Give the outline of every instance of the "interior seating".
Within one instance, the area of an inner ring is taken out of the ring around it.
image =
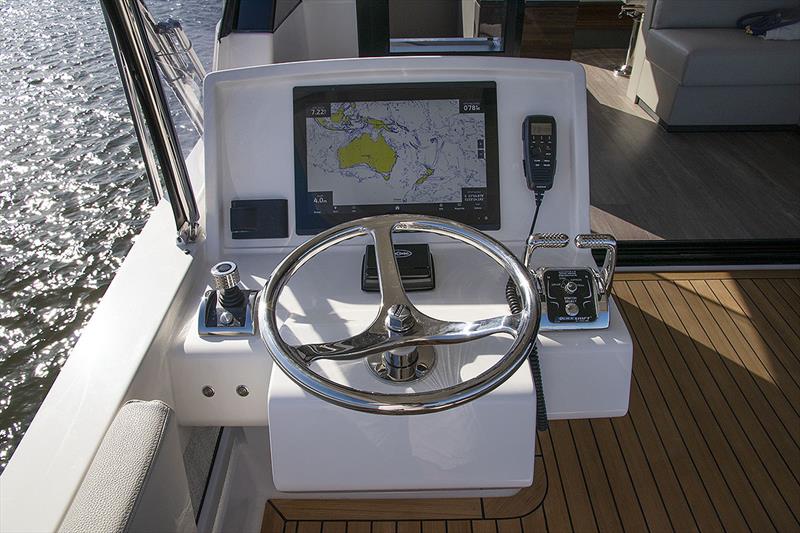
[[[736,27],[737,20],[745,14],[773,9],[800,6],[800,0],[709,0],[697,1],[675,0],[652,0],[648,3],[642,26],[643,43],[637,54],[632,82],[635,86],[637,100],[656,114],[665,127],[681,127],[795,125],[800,123],[800,41],[771,41],[749,35]]]

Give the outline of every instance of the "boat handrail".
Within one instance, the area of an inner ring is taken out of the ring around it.
[[[200,216],[199,211],[174,125],[171,118],[164,90],[158,75],[155,55],[150,46],[143,14],[139,8],[141,0],[100,0],[125,92],[133,119],[136,134],[144,156],[146,169],[155,201],[161,199],[156,159],[161,170],[178,232],[178,243],[185,244],[195,241],[200,234]],[[148,140],[152,142],[155,159],[149,149]]]
[[[161,21],[156,21],[142,0],[138,0],[138,8],[145,21],[145,28],[150,46],[154,51],[156,60],[165,80],[173,90],[193,124],[197,132],[202,136],[203,132],[202,86],[206,73],[205,69],[182,26],[181,22],[171,17]]]

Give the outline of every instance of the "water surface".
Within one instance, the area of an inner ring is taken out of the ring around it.
[[[0,0],[0,214],[0,444],[0,472],[6,465],[76,341],[144,223],[152,206],[150,193],[99,3],[85,0]],[[221,0],[172,2],[149,0],[148,4],[158,19],[170,15],[182,21],[203,61],[209,66],[213,48],[213,31],[221,12]],[[180,111],[173,111],[186,154],[196,137],[188,120]]]

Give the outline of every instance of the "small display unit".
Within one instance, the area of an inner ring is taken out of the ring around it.
[[[483,230],[500,229],[496,86],[494,82],[453,82],[380,85],[346,85],[294,88],[296,226],[298,234],[314,234],[337,224],[366,216],[393,213],[409,213],[439,216],[462,222]]]

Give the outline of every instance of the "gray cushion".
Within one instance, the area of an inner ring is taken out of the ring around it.
[[[654,29],[679,28],[735,28],[737,20],[744,15],[756,12],[788,7],[800,7],[800,0],[649,0],[654,2],[650,27]]]
[[[172,409],[161,401],[134,401],[127,403],[121,408],[108,430],[70,507],[59,529],[63,533],[81,532],[126,533],[140,532],[195,531],[194,519],[177,434],[177,427]]]
[[[687,86],[775,85],[800,85],[800,41],[769,41],[746,35],[743,31],[734,29],[665,29],[649,31],[647,38],[646,58],[681,84]]]

